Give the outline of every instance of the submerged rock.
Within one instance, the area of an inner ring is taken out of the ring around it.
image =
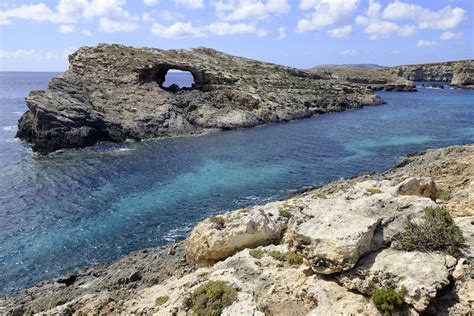
[[[65,73],[51,81],[47,89],[30,93],[26,99],[29,110],[20,118],[17,136],[33,144],[33,150],[45,153],[64,148],[89,146],[101,141],[122,141],[126,139],[140,139],[200,132],[212,129],[228,129],[250,127],[262,124],[309,117],[316,114],[341,111],[368,105],[380,104],[384,101],[372,92],[359,85],[320,77],[301,70],[229,55],[211,49],[201,48],[190,50],[164,50],[101,44],[95,47],[83,47],[69,56],[70,67]],[[170,69],[189,71],[195,79],[192,88],[180,89],[175,86],[164,88],[165,76]]]

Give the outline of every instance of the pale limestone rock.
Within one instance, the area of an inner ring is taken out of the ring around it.
[[[299,199],[302,216],[296,221],[290,221],[285,238],[292,249],[299,251],[312,263],[313,268],[316,272],[325,274],[338,272],[352,268],[363,253],[375,250],[390,243],[395,235],[402,231],[408,218],[422,218],[425,207],[432,207],[436,205],[431,199],[415,196],[399,196],[398,187],[389,181],[378,181],[370,180],[357,183],[343,191],[339,191],[324,198],[315,198],[310,191]]]
[[[226,213],[221,216],[225,223],[221,226],[212,222],[211,219],[206,219],[195,227],[189,236],[186,241],[186,256],[189,261],[202,265],[209,265],[226,258],[245,248],[253,248],[278,242],[282,235],[283,231],[286,227],[286,219],[279,216],[278,207],[283,203],[277,202],[263,206]]]
[[[311,276],[305,284],[302,289],[306,291],[308,296],[312,294],[318,305],[307,314],[313,316],[334,315],[381,315],[370,299],[362,295],[351,292],[334,282],[320,279],[316,276]]]
[[[295,248],[297,249],[311,262],[313,270],[319,273],[328,274],[344,271],[353,267],[361,255],[369,251],[371,247],[371,243],[373,235],[379,221],[370,218],[344,212],[331,212],[324,213],[307,221],[295,228],[292,242]]]
[[[380,252],[372,254],[362,259],[358,266],[353,270],[343,274],[338,277],[340,283],[352,290],[356,290],[362,293],[369,295],[374,288],[395,288],[399,290],[403,287],[407,288],[407,293],[404,298],[405,302],[411,305],[418,311],[424,311],[440,289],[444,288],[449,282],[448,278],[450,274],[446,262],[452,261],[452,257],[437,253],[407,252],[390,249],[386,249]]]
[[[399,186],[398,190],[400,195],[414,195],[423,197],[427,197],[435,201],[436,199],[436,186],[432,178],[428,177],[412,177],[402,182]]]

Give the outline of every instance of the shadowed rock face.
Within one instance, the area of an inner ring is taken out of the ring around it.
[[[383,103],[381,99],[372,92],[356,84],[339,82],[334,79],[323,79],[314,74],[291,68],[228,55],[211,49],[201,48],[190,50],[164,50],[101,44],[96,47],[83,47],[69,57],[70,67],[65,73],[51,81],[47,89],[30,93],[26,100],[29,110],[21,117],[17,136],[34,144],[32,150],[47,153],[62,148],[85,147],[101,141],[122,141],[128,138],[140,139],[202,132],[211,129],[229,129],[255,126],[262,124],[308,117],[318,114]],[[192,88],[172,90],[161,87],[170,68],[192,72],[195,83]]]

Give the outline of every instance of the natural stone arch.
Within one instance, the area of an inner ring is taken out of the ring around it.
[[[193,76],[194,82],[192,89],[196,89],[203,90],[209,83],[206,77],[204,70],[199,70],[195,68],[188,65],[185,65],[162,63],[153,66],[142,70],[139,76],[139,80],[141,84],[145,83],[156,82],[159,86],[165,90],[169,90],[163,86],[166,79],[166,76],[169,70],[178,70],[188,72]]]

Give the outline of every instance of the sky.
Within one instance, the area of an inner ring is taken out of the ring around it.
[[[203,47],[209,47],[231,54],[301,68],[308,68],[321,64],[374,63],[387,66],[433,62],[474,58],[473,38],[474,26],[474,0],[125,0],[0,0],[0,71],[65,71],[68,66],[67,56],[82,46],[93,46],[99,43],[114,43],[142,47],[154,47],[162,49]]]

